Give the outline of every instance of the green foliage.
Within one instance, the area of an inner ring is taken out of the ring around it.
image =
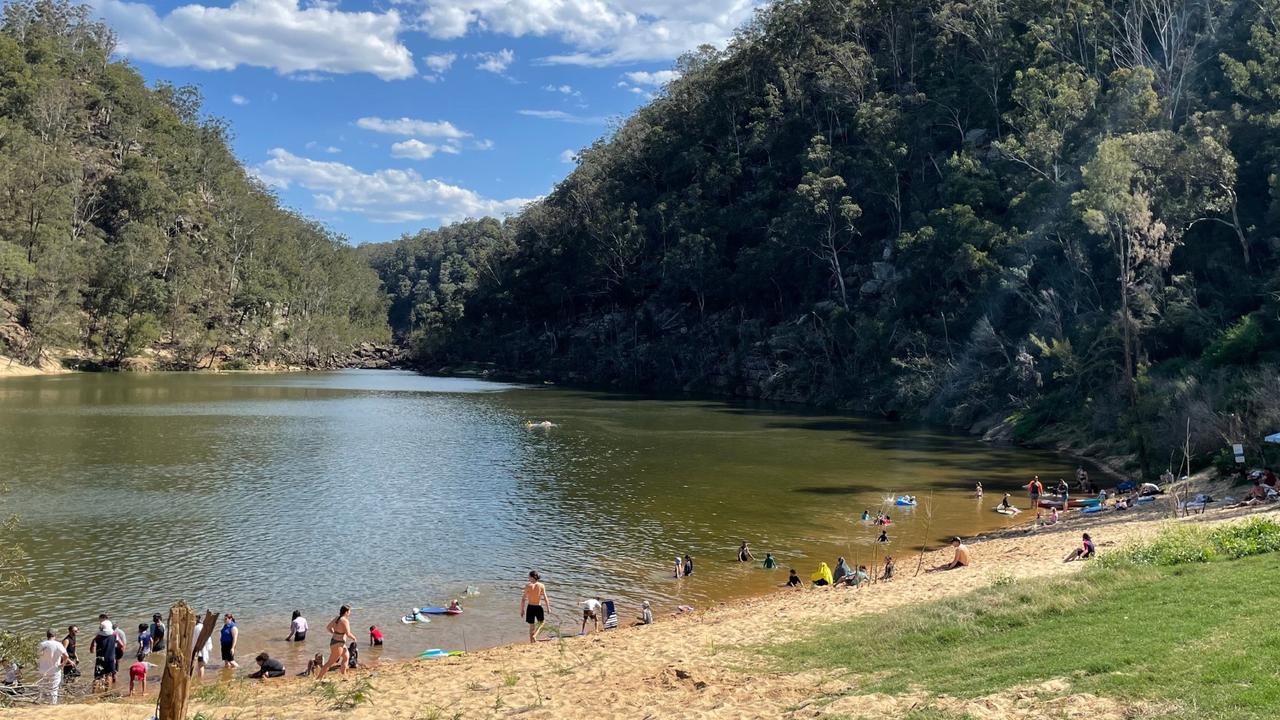
[[[207,367],[230,349],[258,360],[322,364],[360,340],[386,338],[385,303],[374,274],[340,236],[279,207],[274,196],[236,161],[227,143],[228,130],[221,121],[202,117],[198,91],[164,85],[149,90],[138,73],[123,63],[108,61],[115,43],[108,28],[93,19],[89,7],[62,0],[17,0],[5,4],[0,28],[0,302],[12,304],[23,342],[12,350],[32,362],[48,349],[88,349],[105,365],[117,366],[146,348],[160,346],[176,355],[177,367]]]
[[[355,709],[361,705],[373,703],[374,688],[369,678],[363,676],[349,682],[321,681],[312,687],[311,692],[319,696],[319,703],[334,711],[347,711]]]
[[[1205,360],[1213,366],[1228,364],[1249,364],[1256,360],[1264,339],[1261,323],[1255,315],[1247,315],[1223,331],[1204,352]]]
[[[1151,542],[1135,545],[1103,557],[1103,565],[1141,565],[1164,566],[1210,562],[1217,559],[1234,559],[1280,551],[1280,524],[1269,518],[1253,518],[1246,521],[1218,527],[1211,530],[1198,526],[1181,526],[1164,530]]]

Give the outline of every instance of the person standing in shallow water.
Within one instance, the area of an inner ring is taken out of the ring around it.
[[[232,614],[227,612],[224,617],[224,624],[220,633],[220,648],[222,661],[230,668],[239,668],[238,664],[235,660],[235,652],[238,641],[238,627]]]
[[[163,621],[160,613],[154,613],[152,617],[152,621],[148,629],[150,634],[152,645],[152,653],[158,653],[164,651],[167,643],[167,628]]]
[[[529,627],[529,643],[535,642],[538,633],[546,623],[546,617],[550,611],[549,599],[545,587],[541,582],[539,573],[531,570],[528,575],[528,580],[522,592],[521,607],[521,613]]]
[[[337,662],[340,675],[346,676],[348,670],[349,658],[348,642],[357,643],[357,638],[351,633],[350,620],[350,606],[345,604],[340,607],[338,615],[324,628],[332,635],[329,642],[330,652],[329,659],[316,674],[316,680],[322,679],[329,669]]]
[[[687,577],[693,575],[694,567],[693,561],[690,555],[686,554],[683,560],[683,574]]]
[[[742,540],[738,552],[738,560],[741,562],[749,562],[755,559],[754,558],[745,540]]]

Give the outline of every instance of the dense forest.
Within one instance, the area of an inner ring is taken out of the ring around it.
[[[391,295],[392,325],[429,367],[469,359],[561,379],[822,403],[1042,442],[1068,442],[1096,454],[1128,454],[1149,469],[1178,466],[1185,447],[1202,463],[1220,452],[1227,440],[1242,441],[1256,459],[1262,433],[1280,427],[1280,1],[1158,0],[780,0],[759,14],[723,51],[705,47],[678,61],[679,79],[599,142],[581,152],[576,169],[546,197],[505,223],[481,219],[365,249]]]
[[[67,351],[107,367],[126,366],[146,350],[163,367],[192,368],[223,364],[325,364],[357,341],[386,338],[385,301],[375,274],[343,239],[315,223],[280,208],[272,195],[246,173],[229,149],[226,124],[202,116],[200,94],[192,87],[147,86],[135,69],[110,59],[115,42],[108,28],[92,19],[90,9],[60,0],[16,0],[5,3],[0,31],[0,353],[34,364]]]

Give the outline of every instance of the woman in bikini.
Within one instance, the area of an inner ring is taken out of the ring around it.
[[[329,669],[337,663],[341,675],[346,675],[348,668],[348,657],[347,642],[357,642],[356,637],[351,633],[350,620],[350,613],[351,609],[349,605],[343,605],[340,609],[338,616],[326,626],[326,630],[332,634],[329,642],[330,654],[328,661],[317,672],[315,676],[317,680],[322,679]]]

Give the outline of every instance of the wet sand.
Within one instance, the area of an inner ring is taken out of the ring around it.
[[[1114,513],[1026,533],[1014,532],[970,543],[975,565],[961,570],[915,575],[916,557],[899,560],[897,580],[860,589],[785,591],[727,604],[694,614],[661,619],[652,626],[621,629],[563,641],[493,648],[452,659],[390,662],[354,674],[339,687],[353,687],[359,678],[368,678],[373,687],[372,702],[343,714],[351,719],[480,717],[705,719],[852,716],[903,717],[921,697],[858,696],[856,709],[846,699],[827,706],[815,701],[825,693],[849,692],[855,681],[842,673],[789,673],[770,668],[751,647],[797,636],[823,622],[944,598],[984,587],[1001,577],[1034,578],[1077,572],[1089,563],[1063,563],[1061,559],[1077,542],[1082,529],[1092,532],[1102,554],[1154,534],[1172,522],[1226,522],[1245,515],[1276,513],[1277,508],[1222,510],[1171,520],[1169,504],[1162,502],[1153,510],[1136,514]],[[953,710],[984,718],[1077,717],[1131,717],[1142,709],[1121,707],[1109,699],[1071,694],[1068,683],[1056,681],[1032,688],[1012,689],[1002,695],[968,701],[949,701]],[[294,720],[333,717],[333,710],[312,691],[315,683],[302,677],[257,683],[237,680],[217,703],[193,702],[192,713],[203,711],[211,716]],[[86,718],[121,720],[146,717],[146,708],[138,701],[20,709],[9,714],[23,720]],[[925,568],[950,560],[948,549],[926,554]],[[635,612],[623,608],[623,623],[630,623]],[[514,601],[510,621],[518,624]]]

